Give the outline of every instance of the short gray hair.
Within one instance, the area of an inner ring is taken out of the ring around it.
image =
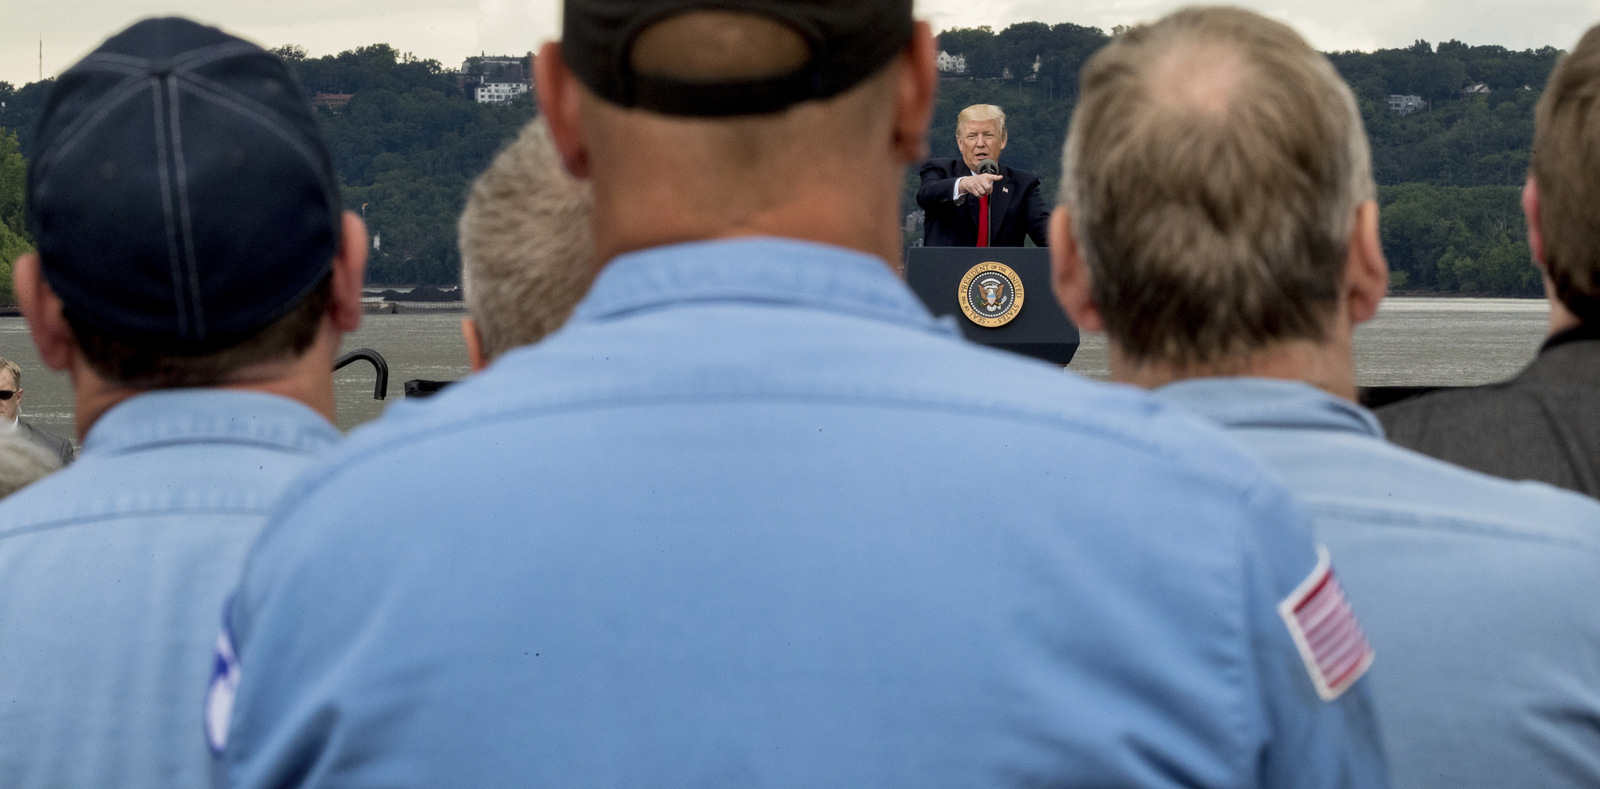
[[[1208,365],[1240,357],[1282,340],[1323,338],[1339,296],[1356,209],[1375,195],[1369,147],[1354,96],[1328,61],[1289,27],[1251,12],[1229,8],[1189,8],[1121,34],[1087,63],[1065,150],[1061,200],[1068,208],[1108,335],[1134,364]]]
[[[568,175],[555,148],[546,122],[537,118],[502,152],[474,184],[459,224],[459,243],[463,261],[462,282],[466,307],[480,330],[485,358],[492,360],[510,349],[539,341],[565,323],[596,277],[591,222],[593,199],[591,186]]]
[[[0,438],[0,498],[6,497],[26,486],[60,469],[59,460],[33,442],[19,435]]]

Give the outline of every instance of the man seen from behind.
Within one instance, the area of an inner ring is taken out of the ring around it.
[[[539,341],[565,323],[594,280],[596,273],[590,217],[593,201],[591,186],[567,173],[544,120],[536,118],[475,181],[459,223],[459,242],[462,259],[462,287],[469,317],[463,320],[462,331],[473,371],[481,371],[506,351]]]
[[[1538,480],[1600,498],[1600,218],[1595,209],[1600,203],[1600,27],[1590,29],[1554,70],[1536,109],[1532,167],[1522,196],[1531,251],[1541,274],[1550,311],[1549,334],[1535,360],[1512,380],[1491,385],[1428,394],[1377,411],[1392,441],[1447,461],[1505,478]]]
[[[1395,785],[1409,787],[1578,787],[1600,785],[1600,678],[1593,671],[1600,631],[1600,504],[1541,484],[1516,484],[1461,469],[1388,444],[1374,416],[1354,403],[1353,328],[1373,316],[1387,286],[1368,145],[1353,96],[1328,62],[1286,26],[1243,10],[1188,9],[1123,34],[1088,63],[1066,148],[1063,202],[1053,218],[1057,290],[1070,315],[1087,330],[1106,331],[1113,379],[1156,389],[1159,398],[1217,422],[1280,474],[1309,509],[1379,657],[1372,688]],[[1285,609],[1310,621],[1303,645],[1334,673],[1349,663],[1339,630],[1322,626],[1324,607]]]
[[[250,557],[221,642],[227,678],[212,698],[233,701],[220,766],[230,787],[639,786],[669,787],[974,786],[1152,787],[1385,786],[1384,770],[1359,669],[1318,686],[1277,607],[1308,580],[1324,578],[1306,521],[1277,484],[1215,431],[1132,390],[1097,385],[1039,363],[965,343],[894,276],[904,166],[921,160],[936,80],[932,37],[905,0],[645,0],[627,3],[568,0],[562,41],[539,54],[540,103],[568,170],[593,181],[596,282],[562,329],[421,405],[398,405],[295,485]],[[1357,627],[1342,603],[1332,621]]]
[[[331,368],[341,338],[359,324],[365,234],[359,220],[341,210],[332,168],[305,97],[281,61],[253,44],[183,19],[142,21],[110,39],[57,79],[43,111],[28,174],[28,222],[39,251],[15,263],[15,290],[44,364],[70,375],[83,453],[72,466],[0,502],[0,787],[196,787],[208,781],[209,757],[201,721],[220,611],[247,550],[284,486],[315,454],[335,444]]]

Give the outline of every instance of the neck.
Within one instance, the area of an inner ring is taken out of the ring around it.
[[[239,370],[217,385],[197,388],[228,391],[248,391],[282,396],[302,403],[315,410],[330,421],[334,421],[335,413],[331,370],[337,352],[340,335],[325,318],[323,326],[311,348],[297,359],[263,363]],[[156,389],[130,387],[102,378],[79,353],[74,355],[69,371],[75,399],[75,418],[80,442],[85,438],[95,423],[114,407],[129,399]]]
[[[801,184],[776,201],[740,204],[734,195],[718,210],[704,210],[694,202],[683,200],[683,182],[629,183],[610,187],[596,180],[593,222],[596,234],[596,259],[602,263],[626,253],[673,243],[755,236],[783,237],[840,246],[875,255],[893,266],[900,258],[902,242],[898,229],[898,195],[886,190],[857,189],[853,181],[848,195],[839,194],[837,183],[828,189],[809,189]]]
[[[1132,360],[1113,343],[1110,349],[1111,377],[1115,381],[1152,389],[1182,380],[1213,377],[1256,377],[1298,381],[1309,384],[1336,396],[1355,402],[1357,397],[1353,356],[1347,339],[1343,342],[1286,341],[1228,362],[1211,364],[1177,365]]]
[[[1571,312],[1559,298],[1552,280],[1546,275],[1543,279],[1544,290],[1549,308],[1549,319],[1547,336],[1553,336],[1562,332],[1577,328],[1583,323],[1575,314]]]

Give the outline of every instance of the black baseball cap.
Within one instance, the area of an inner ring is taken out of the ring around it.
[[[329,274],[339,239],[341,205],[331,162],[307,100],[282,61],[262,48],[216,29],[178,18],[143,20],[111,38],[55,81],[36,130],[28,175],[28,227],[37,245],[44,275],[73,319],[113,337],[179,353],[200,353],[234,344],[293,310]]]
[[[802,101],[830,98],[852,88],[888,64],[911,41],[914,25],[911,0],[564,0],[562,52],[567,65],[586,86],[601,98],[624,107],[635,107],[667,115],[709,117],[774,113]],[[698,82],[634,72],[631,49],[642,31],[679,13],[708,10],[740,12],[765,17],[790,27],[804,38],[810,49],[810,61],[787,75],[739,82]]]

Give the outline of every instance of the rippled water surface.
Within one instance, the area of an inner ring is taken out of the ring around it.
[[[1430,298],[1386,298],[1376,319],[1358,328],[1354,343],[1358,384],[1365,386],[1420,385],[1475,385],[1510,378],[1534,357],[1547,332],[1547,305],[1543,300],[1523,299]],[[1104,335],[1086,333],[1071,368],[1090,377],[1104,380],[1108,375]]]
[[[1415,298],[1397,298],[1386,300],[1377,318],[1358,330],[1355,342],[1359,383],[1366,385],[1468,385],[1502,380],[1514,374],[1534,356],[1546,332],[1546,305],[1542,300]],[[391,372],[388,401],[373,400],[373,368],[361,362],[336,374],[337,423],[344,431],[379,416],[387,404],[403,397],[402,383],[409,379],[456,379],[468,373],[464,345],[459,332],[460,312],[366,316],[362,329],[345,339],[345,351],[370,346],[386,356]],[[42,369],[21,318],[0,318],[0,354],[21,364],[24,370],[24,415],[30,421],[63,435],[72,435],[71,397],[66,376]],[[1107,378],[1104,336],[1087,334],[1072,369],[1094,378]]]

